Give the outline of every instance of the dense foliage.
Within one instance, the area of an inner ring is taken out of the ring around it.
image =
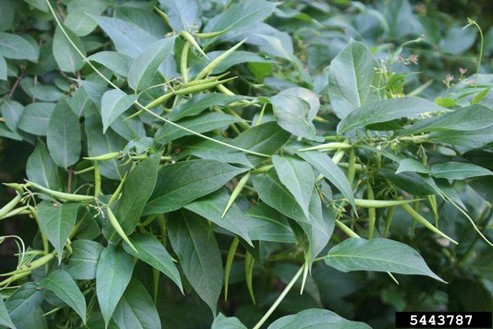
[[[493,309],[492,230],[493,83],[490,56],[493,52],[493,28],[484,33],[475,20],[449,16],[435,4],[397,0],[367,4],[349,1],[283,1],[169,0],[147,1],[83,0],[0,0],[0,128],[2,196],[0,243],[2,252],[0,291],[0,328],[270,328],[393,328],[394,311],[485,311]]]

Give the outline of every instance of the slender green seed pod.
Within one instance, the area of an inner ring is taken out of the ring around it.
[[[214,81],[202,84],[192,86],[184,88],[179,89],[175,91],[174,92],[175,95],[179,95],[190,94],[210,89],[222,84],[223,83],[236,79],[236,77],[231,77],[233,78],[223,79],[225,80]]]
[[[23,271],[18,273],[17,273],[10,277],[0,282],[0,287],[5,286],[13,282],[28,276],[29,274],[30,276],[31,271]]]
[[[14,216],[26,214],[30,214],[30,211],[28,206],[24,206],[12,210],[9,212],[5,214],[0,217],[0,220],[6,219]]]
[[[205,39],[209,38],[213,38],[221,35],[228,31],[230,29],[223,29],[223,30],[215,32],[199,33],[195,33],[194,35],[199,38],[203,38]]]
[[[159,7],[155,6],[154,8],[158,14],[166,23],[168,26],[172,28],[172,25],[171,25],[168,17],[167,14],[162,11]]]
[[[222,74],[217,76],[213,76],[199,80],[195,80],[184,83],[180,85],[180,89],[198,85],[202,85],[203,84],[212,82],[217,81],[221,79],[230,74],[229,70],[228,72]]]
[[[121,152],[112,152],[104,154],[98,156],[90,157],[84,157],[85,160],[96,161],[100,161],[111,160],[117,158],[121,156]]]
[[[339,220],[336,220],[335,222],[336,226],[348,236],[351,237],[355,237],[359,238],[361,237],[357,234],[347,226]]]
[[[16,196],[4,206],[0,209],[0,219],[1,219],[10,212],[14,209],[21,200],[22,196],[18,191],[16,195]]]
[[[342,142],[330,142],[328,143],[327,143],[311,147],[305,148],[298,150],[298,152],[311,151],[316,151],[314,150],[323,151],[327,151],[345,149],[351,149],[352,145]]]
[[[54,253],[50,253],[45,255],[44,255],[34,261],[24,264],[17,269],[13,271],[6,273],[4,273],[0,276],[9,276],[14,275],[18,273],[22,273],[26,272],[30,273],[31,270],[38,268],[44,265],[54,258],[55,254]]]
[[[368,238],[371,240],[373,238],[376,221],[376,209],[373,207],[369,208],[368,209],[368,229],[369,227],[368,234]],[[371,184],[368,183],[367,190],[367,194],[368,198],[370,201],[374,201],[374,194],[372,189]]]
[[[94,164],[94,170],[95,184],[94,197],[97,198],[98,198],[101,193],[101,176],[99,168],[99,165],[97,161],[95,161]]]
[[[333,155],[332,160],[335,164],[338,164],[343,157],[345,152],[343,149],[340,149]]]
[[[207,58],[209,58],[205,53],[200,46],[189,32],[185,31],[181,31],[180,34],[187,42],[189,44],[193,47],[203,56]]]
[[[272,167],[273,169],[273,165],[268,165],[258,168],[255,169],[251,171],[251,174],[255,175],[256,174],[267,173]]]
[[[223,219],[225,215],[238,196],[241,191],[242,191],[248,180],[250,176],[250,172],[248,172],[244,177],[243,176],[232,192],[232,193],[225,208],[221,217]]]
[[[225,267],[224,290],[224,298],[227,302],[229,283],[229,278],[234,258],[235,255],[238,247],[239,241],[238,237],[235,236],[235,237],[232,242],[228,251]]]
[[[256,304],[253,287],[253,269],[255,262],[255,260],[252,255],[248,252],[247,251],[245,258],[245,273],[247,286],[250,296],[252,300],[253,304]]]
[[[351,186],[352,185],[354,181],[356,169],[355,166],[356,158],[354,148],[351,148],[350,151],[349,155],[349,159],[348,164],[349,164],[347,176],[349,182]]]
[[[122,190],[124,184],[126,180],[127,174],[126,172],[124,175],[124,176],[121,181],[117,188],[110,198],[108,205],[110,205],[115,201],[117,200]]]
[[[174,97],[174,93],[175,92],[171,91],[159,97],[153,101],[149,103],[145,106],[147,109],[151,109],[156,107],[167,102],[173,95]],[[139,110],[139,111],[132,115],[133,116],[137,115],[143,112],[145,110]]]
[[[427,196],[429,203],[433,212],[433,214],[435,221],[435,226],[438,226],[438,220],[439,218],[438,213],[438,209],[436,195],[432,194]]]
[[[394,213],[395,213],[395,206],[392,206],[387,209],[387,210],[385,218],[385,227],[383,236],[386,237],[388,236]]]
[[[21,194],[23,193],[24,189],[23,190],[24,185],[16,183],[3,183],[3,185],[9,187],[13,189],[17,192]]]
[[[236,94],[227,88],[222,84],[221,84],[217,86],[217,89],[221,92],[226,95],[232,96],[236,96]]]
[[[185,83],[188,82],[189,79],[188,74],[188,54],[190,46],[190,45],[187,41],[184,45],[181,56],[180,63],[180,68],[183,80]]]
[[[138,251],[133,245],[125,233],[120,225],[120,224],[112,211],[110,207],[106,207],[108,218],[110,223],[120,237],[137,253],[138,253]]]
[[[37,189],[49,194],[54,197],[58,199],[63,201],[84,202],[90,202],[94,200],[94,196],[76,194],[66,193],[52,190],[30,181],[25,180],[28,184],[25,186],[32,186],[36,188]]]
[[[214,69],[216,67],[222,62],[237,49],[247,40],[245,39],[244,39],[234,46],[213,60],[205,67],[198,73],[194,80],[199,80],[203,78],[212,72]]]
[[[402,206],[401,204],[402,209],[408,214],[410,215],[410,217],[424,226],[434,233],[450,241],[455,244],[458,244],[458,242],[454,240],[442,232],[437,228],[434,226],[425,218],[418,213],[411,207],[407,204],[403,204]]]
[[[359,199],[355,199],[355,204],[357,207],[368,208],[385,208],[410,203],[421,200],[423,199],[401,200],[381,200]]]

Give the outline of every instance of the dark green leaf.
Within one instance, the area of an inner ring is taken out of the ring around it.
[[[145,49],[149,45],[157,41],[156,37],[136,25],[117,18],[110,17],[96,16],[91,16],[106,33],[110,37],[119,53],[135,58],[139,56]]]
[[[435,194],[435,190],[433,188],[425,178],[417,173],[412,171],[406,171],[396,174],[397,166],[389,166],[384,168],[380,168],[378,172],[382,177],[390,181],[394,185],[399,188],[413,195],[420,196],[424,195]]]
[[[300,206],[308,219],[309,215],[309,210],[308,212],[312,192],[315,184],[315,177],[312,168],[310,164],[298,158],[290,156],[285,156],[273,155],[272,161],[277,174],[281,182],[289,191],[294,197],[299,206]]]
[[[327,328],[348,329],[371,329],[371,327],[364,323],[360,322],[351,321],[344,318],[331,311],[322,309],[307,309],[294,315],[285,316],[273,322],[267,329],[323,329]]]
[[[414,172],[427,174],[431,173],[431,169],[427,166],[416,160],[411,158],[407,158],[400,161],[399,160],[399,165],[396,172],[394,173],[398,174],[402,172]]]
[[[211,329],[247,329],[247,327],[246,326],[242,324],[240,320],[234,317],[226,317],[221,313],[220,312],[216,318],[215,318],[213,323]]]
[[[190,160],[192,161],[180,162],[164,166],[159,171],[155,190],[145,208],[144,214],[168,212],[179,209],[194,200],[217,190],[234,177],[246,170],[216,161],[212,160]]]
[[[105,133],[109,126],[123,113],[129,109],[137,98],[137,95],[128,95],[124,92],[119,89],[113,89],[104,93],[101,102],[101,114],[103,126],[103,133]]]
[[[138,250],[137,254],[128,244],[124,244],[124,248],[126,252],[143,261],[157,269],[174,281],[181,290],[183,290],[180,275],[174,263],[175,262],[161,242],[151,235],[142,235],[134,234],[130,239],[134,247]]]
[[[11,329],[16,329],[16,328],[9,316],[8,312],[4,303],[3,298],[0,297],[0,325],[3,326],[7,326],[13,328]]]
[[[216,313],[217,302],[222,288],[223,278],[223,267],[221,257],[221,253],[216,241],[215,236],[208,233],[209,229],[206,221],[202,220],[195,215],[188,214],[185,216],[180,214],[173,218],[169,222],[169,237],[173,249],[180,259],[180,263],[184,273],[190,283],[201,299],[211,308],[213,314]]]
[[[59,68],[63,71],[68,72],[74,72],[80,70],[83,66],[85,64],[82,57],[75,49],[69,41],[65,35],[58,26],[55,31],[53,42],[53,55],[57,63]],[[63,28],[71,40],[84,55],[86,54],[85,49],[83,44],[77,35],[72,32],[69,28],[65,27]]]
[[[308,162],[317,170],[331,183],[341,192],[351,205],[355,208],[353,192],[350,184],[347,178],[343,172],[332,160],[328,155],[322,153],[316,152],[298,152],[297,154],[303,159]]]
[[[246,241],[251,244],[251,241],[247,230],[244,223],[248,220],[238,206],[234,202],[223,218],[221,217],[230,197],[230,195],[223,189],[218,191],[192,202],[185,206],[185,208],[203,217],[233,233],[238,235]]]
[[[87,144],[88,154],[92,157],[122,150],[126,146],[126,141],[115,133],[110,128],[104,135],[100,116],[97,114],[93,114],[85,118],[85,130],[87,137]],[[130,167],[126,166],[122,166],[120,162],[114,159],[113,160],[103,161],[99,162],[101,174],[106,177],[116,180],[121,180],[125,171]]]
[[[312,91],[305,88],[297,87],[293,87],[295,88],[290,88],[282,90],[280,94],[292,95],[302,99],[308,103],[310,108],[307,117],[308,121],[312,121],[317,114],[320,108],[320,104],[319,97]]]
[[[29,282],[24,284],[20,287],[9,297],[5,303],[7,309],[11,319],[18,329],[22,329],[26,327],[21,326],[22,322],[26,316],[30,314],[40,307],[43,301],[44,297],[44,293],[39,289],[38,285],[33,282]]]
[[[111,129],[119,135],[128,141],[138,140],[144,138],[146,138],[146,134],[143,122],[138,118],[136,117],[128,119],[131,113],[123,113],[117,118],[113,122],[110,126]]]
[[[0,55],[6,58],[17,59],[26,59],[32,61],[37,61],[39,54],[39,49],[25,39],[20,36],[13,34],[8,33],[0,32]]]
[[[0,11],[2,14],[2,19],[0,22],[0,31],[4,31],[8,29],[11,25],[14,19],[15,11],[15,0],[3,0],[5,1],[0,1]]]
[[[131,64],[132,58],[128,56],[115,51],[102,51],[92,55],[87,58],[90,60],[96,62],[103,65],[108,68],[112,71],[126,78]]]
[[[0,112],[7,127],[14,132],[16,132],[18,124],[23,112],[24,108],[21,104],[15,101],[8,100],[4,101],[0,107]]]
[[[56,104],[52,103],[37,102],[27,105],[24,109],[19,121],[18,128],[24,131],[35,135],[42,136],[47,136],[49,120],[54,109]]]
[[[431,169],[431,173],[434,177],[439,178],[451,179],[456,180],[461,180],[473,177],[484,176],[488,176],[493,175],[493,172],[483,167],[469,163],[456,162],[450,161],[451,162],[442,163],[433,165]]]
[[[78,209],[81,205],[78,203],[69,203],[59,204],[47,200],[40,203],[37,208],[38,209],[39,223],[40,227],[57,252],[60,265],[63,255],[63,250],[67,240],[75,224]]]
[[[471,149],[484,147],[486,145],[493,142],[493,125],[482,129],[471,131],[443,131],[430,133],[428,139],[435,142],[442,143],[451,144],[457,146],[464,146]]]
[[[441,38],[439,45],[440,50],[444,53],[454,55],[458,55],[463,53],[474,45],[477,35],[477,30],[473,27],[466,29],[461,26],[455,26],[447,29],[445,37]]]
[[[62,101],[56,105],[49,119],[47,137],[47,146],[54,161],[57,165],[66,169],[70,166],[76,163],[79,159],[81,151],[81,130],[78,118],[77,117],[66,102]]]
[[[158,329],[162,328],[160,318],[154,302],[146,289],[142,283],[136,279],[135,279],[130,282],[118,304],[114,312],[113,318],[120,329],[133,329],[137,328],[148,329]]]
[[[225,128],[234,123],[243,121],[243,119],[231,115],[214,112],[210,112],[200,116],[184,119],[178,122],[178,124],[191,130],[197,133],[202,133],[217,129]],[[160,143],[166,143],[168,142],[184,136],[193,135],[193,133],[184,130],[170,124],[166,124],[156,132],[155,138]]]
[[[274,153],[283,145],[287,142],[290,137],[290,134],[279,126],[276,122],[267,122],[244,131],[234,139],[234,145],[253,151],[269,155]]]
[[[100,255],[104,248],[102,245],[95,241],[89,240],[76,240],[71,243],[71,245],[73,252],[69,260],[67,271],[75,280],[92,280],[96,278],[96,270]]]
[[[230,30],[243,28],[253,24],[254,23],[261,21],[270,16],[276,7],[276,3],[260,0],[249,0],[230,6],[228,10],[224,11],[208,21],[204,28],[204,32],[216,32],[226,30]]]
[[[26,169],[26,173],[29,180],[42,186],[54,190],[61,190],[63,185],[60,177],[58,168],[52,160],[45,144],[39,139],[33,152],[27,160]]]
[[[339,118],[343,119],[353,111],[367,103],[378,100],[374,87],[378,87],[375,70],[378,66],[378,62],[368,48],[363,43],[352,41],[331,61],[329,76],[329,96],[334,111]]]
[[[79,88],[72,96],[69,100],[69,104],[74,114],[78,117],[84,116],[86,112],[90,114],[90,111],[95,111],[94,104],[90,99],[87,93],[83,88]]]
[[[193,95],[190,99],[183,103],[173,108],[168,117],[168,119],[172,121],[176,121],[182,118],[189,116],[194,116],[201,113],[204,110],[213,106],[225,106],[231,103],[236,101],[246,99],[242,96],[235,96],[227,95],[219,93],[212,93],[210,94],[199,94]]]
[[[281,93],[270,98],[277,123],[285,130],[297,136],[316,141],[324,141],[323,137],[316,135],[316,131],[314,126],[310,121],[308,117],[310,114],[310,104],[301,98],[293,95]]]
[[[286,218],[279,212],[263,203],[260,203],[251,208],[245,213],[246,219],[244,224],[248,229],[249,236],[253,240],[278,242],[291,243],[295,242],[294,234]]]
[[[86,322],[86,302],[84,296],[80,290],[76,283],[68,273],[62,270],[56,270],[38,282],[40,286],[51,291],[59,298],[74,310],[81,318],[84,323]]]
[[[96,22],[87,14],[100,15],[108,6],[108,2],[104,0],[95,0],[91,1],[91,5],[88,7],[86,0],[74,0],[69,2],[67,6],[68,14],[64,20],[64,24],[68,27],[78,36],[84,36],[88,34],[94,30],[97,26]]]
[[[183,31],[188,31],[192,30],[199,29],[201,24],[201,20],[199,14],[199,2],[196,0],[159,0],[160,4],[168,16],[169,21],[173,29],[178,32]]]
[[[122,248],[109,245],[102,252],[97,266],[96,281],[96,292],[102,315],[107,326],[117,305],[129,283],[132,276],[134,265],[134,261],[132,256],[125,252]]]
[[[407,245],[393,240],[378,238],[371,240],[367,240],[360,238],[350,238],[330,249],[325,259],[326,264],[333,267],[342,272],[359,271],[369,271],[390,272],[411,275],[411,274],[428,276],[435,279],[443,282],[444,281],[431,271],[419,253]]]
[[[136,91],[144,89],[151,86],[154,75],[157,71],[159,66],[166,61],[173,51],[175,42],[175,37],[166,37],[168,38],[161,39],[150,45],[142,52],[142,54],[133,61],[128,72],[128,82],[130,87]]]
[[[0,55],[0,80],[2,80],[6,81],[8,78],[8,70],[7,63],[4,57]]]
[[[406,117],[409,118],[415,117],[419,114],[429,112],[447,111],[447,109],[439,106],[434,103],[422,98],[414,97],[404,97],[400,98],[389,99],[367,103],[360,107],[354,110],[343,119],[339,124],[337,129],[339,133],[344,133],[353,130],[366,127],[367,125],[385,122]]]
[[[139,221],[146,203],[153,191],[156,184],[161,154],[156,153],[136,166],[128,175],[123,187],[122,193],[119,199],[114,213],[126,235],[131,235],[135,229]],[[108,240],[114,242],[120,239],[119,235],[113,229],[111,225],[107,225],[108,230],[104,232]]]

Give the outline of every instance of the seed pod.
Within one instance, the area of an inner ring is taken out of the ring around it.
[[[298,150],[298,152],[311,151],[316,151],[314,150],[323,151],[327,151],[343,149],[348,149],[352,148],[352,145],[342,142],[329,142],[331,143],[327,143],[311,147],[305,148]]]
[[[123,230],[120,224],[115,216],[112,211],[110,207],[106,208],[109,221],[119,236],[137,253],[138,253],[138,251],[133,245]]]
[[[60,200],[64,201],[85,202],[90,202],[94,200],[94,196],[75,194],[61,192],[52,190],[44,187],[38,184],[25,180],[29,184],[25,185],[27,186],[31,185],[37,189],[49,194],[54,197]]]
[[[385,208],[414,202],[422,200],[423,199],[401,200],[381,200],[359,199],[353,199],[355,200],[355,204],[357,207],[368,208]]]
[[[98,156],[90,157],[84,157],[85,160],[96,161],[100,161],[111,160],[117,158],[121,155],[121,152],[112,152],[104,154]]]
[[[225,267],[224,289],[224,299],[227,300],[229,284],[229,277],[233,262],[239,242],[239,238],[235,236],[230,246],[227,256]]]
[[[373,238],[376,220],[376,211],[374,207],[370,207],[372,208],[368,208],[368,224],[369,228],[368,237],[371,240]],[[368,183],[367,190],[367,194],[368,198],[370,201],[374,201],[374,194],[372,189],[371,184]]]
[[[17,191],[17,195],[3,207],[0,210],[0,219],[5,218],[3,217],[9,213],[9,212],[15,208],[20,201],[22,197],[20,193],[18,192]]]
[[[205,67],[198,73],[194,80],[199,80],[203,78],[212,72],[214,69],[216,67],[237,49],[247,40],[245,39],[244,39],[237,44],[213,60]]]
[[[189,32],[185,31],[181,31],[180,34],[180,35],[202,55],[207,58],[209,58],[198,44],[194,38]]]
[[[241,178],[241,179],[236,186],[233,191],[224,210],[222,214],[221,219],[224,218],[225,215],[235,200],[246,184],[250,176],[250,172],[248,172],[245,176]]]

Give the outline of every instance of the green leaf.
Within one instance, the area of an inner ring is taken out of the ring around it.
[[[20,36],[13,34],[8,33],[0,32],[0,55],[6,58],[23,60],[24,59],[34,62],[38,60],[39,53],[39,49],[25,39]]]
[[[339,118],[343,119],[356,109],[367,103],[379,100],[373,88],[378,87],[375,69],[379,66],[377,61],[367,46],[360,42],[352,41],[331,61],[329,73],[329,97],[334,111]]]
[[[0,112],[7,127],[14,132],[16,132],[18,124],[24,110],[24,106],[18,102],[10,100],[6,100],[1,104],[0,108]]]
[[[368,103],[356,109],[346,116],[337,126],[338,133],[344,133],[353,130],[366,127],[371,124],[386,122],[397,119],[415,117],[419,114],[429,112],[448,111],[447,109],[439,106],[434,103],[422,98],[414,97],[404,97],[398,98],[389,99]]]
[[[3,326],[11,327],[12,329],[16,329],[16,327],[12,321],[9,315],[3,300],[4,299],[0,297],[0,325]]]
[[[74,310],[81,318],[84,324],[86,323],[86,303],[85,298],[76,283],[68,273],[62,270],[56,270],[44,278],[39,281],[39,286],[40,286],[51,291],[59,298]]]
[[[153,236],[147,235],[134,234],[130,240],[135,248],[137,249],[138,253],[137,253],[130,247],[126,244],[123,245],[126,252],[143,261],[160,271],[167,276],[183,291],[180,275],[174,263],[174,261],[162,243]]]
[[[104,93],[101,102],[101,114],[103,126],[103,133],[105,133],[109,126],[123,113],[129,109],[137,98],[137,95],[128,95],[124,92],[119,89],[113,89]]]
[[[122,248],[109,245],[102,251],[97,267],[96,278],[96,292],[102,315],[104,319],[106,327],[107,327],[115,309],[130,281],[131,280],[134,266],[134,261],[132,256],[125,252]]]
[[[36,102],[36,103],[28,104],[24,109],[19,121],[18,128],[28,133],[40,136],[47,136],[49,120],[54,109],[56,105],[55,103]]]
[[[144,214],[168,212],[179,209],[187,204],[200,197],[204,196],[217,190],[234,177],[247,170],[212,160],[205,160],[199,159],[167,165],[161,168],[159,171],[155,190],[145,208]]]
[[[249,208],[245,215],[247,218],[244,223],[248,230],[249,235],[252,240],[267,241],[289,243],[295,242],[294,233],[287,220],[281,213],[263,203],[259,203],[253,207]]]
[[[425,275],[440,281],[444,282],[441,278],[431,271],[423,259],[418,252],[407,245],[399,242],[387,239],[379,238],[368,240],[360,238],[349,238],[330,249],[325,259],[326,264],[342,272],[359,271],[369,271],[388,272],[411,275]]]
[[[172,246],[180,261],[183,272],[192,286],[199,296],[211,309],[215,316],[218,301],[222,287],[224,274],[221,257],[221,253],[216,241],[215,236],[208,233],[209,230],[207,222],[188,212],[187,215],[179,214],[169,220],[169,238]]]
[[[203,32],[216,32],[226,30],[231,30],[243,28],[251,25],[254,23],[259,22],[270,16],[273,12],[277,5],[276,3],[260,0],[250,0],[235,4],[234,4],[220,14],[209,20],[204,28]]]
[[[78,118],[73,112],[69,106],[65,101],[60,101],[55,107],[49,119],[47,137],[47,146],[54,161],[57,165],[66,169],[77,162],[80,156],[82,144],[81,143],[81,130]]]
[[[216,318],[215,318],[213,323],[211,327],[211,329],[247,329],[247,327],[241,323],[241,321],[235,317],[226,317],[221,313],[220,312]]]
[[[140,163],[130,172],[124,184],[123,189],[114,213],[126,235],[131,235],[135,229],[140,219],[142,212],[147,201],[153,192],[157,179],[161,153],[156,153]],[[111,228],[110,233],[106,234],[109,241],[119,240],[118,234]]]
[[[174,49],[175,37],[168,37],[157,41],[147,47],[142,53],[142,54],[133,61],[128,72],[128,83],[131,88],[137,91],[149,87],[152,83],[153,78],[159,67],[163,62],[165,62],[172,53]]]
[[[310,114],[310,104],[301,98],[290,94],[279,93],[279,94],[270,98],[277,123],[285,130],[297,136],[316,141],[324,141],[324,138],[316,135],[316,131],[314,126],[311,122],[308,117]]]
[[[419,173],[430,174],[431,173],[431,169],[427,166],[416,160],[411,158],[407,158],[399,161],[399,165],[395,173],[398,174],[402,172],[415,172]]]
[[[378,170],[379,175],[397,187],[413,195],[419,196],[424,195],[435,194],[435,190],[433,188],[429,183],[430,182],[416,172],[412,171],[406,171],[396,174],[397,166],[387,166]]]
[[[4,57],[0,55],[0,80],[2,80],[7,81],[8,77],[8,68],[7,63]]]
[[[127,141],[119,136],[110,129],[103,134],[103,129],[100,116],[97,114],[93,114],[85,117],[85,130],[87,137],[87,147],[89,156],[93,157],[109,153],[123,150],[127,142]],[[99,162],[101,174],[108,178],[116,180],[121,180],[124,172],[125,172],[129,169],[128,165],[124,166],[120,161],[113,159],[111,160],[103,161]]]
[[[214,112],[210,112],[199,116],[184,119],[178,122],[182,126],[194,131],[197,133],[202,133],[217,129],[225,128],[234,123],[243,121],[243,119],[227,114]],[[154,138],[160,143],[166,143],[184,136],[193,135],[193,133],[184,130],[172,125],[166,124],[157,131]]]
[[[434,132],[429,135],[428,139],[434,142],[442,143],[451,144],[455,146],[464,146],[469,149],[481,148],[490,143],[493,142],[493,124],[490,126],[482,129],[471,131],[444,131]]]
[[[434,177],[439,178],[451,179],[456,180],[461,180],[473,177],[484,176],[488,176],[493,175],[493,172],[483,167],[469,163],[456,162],[450,161],[451,162],[442,163],[433,165],[431,169],[431,173]]]
[[[246,99],[245,97],[241,96],[235,96],[227,95],[219,93],[211,93],[209,94],[197,94],[193,95],[190,99],[183,103],[173,108],[169,114],[168,119],[172,121],[176,121],[182,118],[190,116],[194,116],[199,114],[206,109],[212,107],[213,105],[222,107],[236,101]]]
[[[113,318],[120,329],[133,329],[137,328],[148,329],[158,329],[162,328],[160,318],[154,302],[146,289],[142,283],[136,279],[133,279],[130,283],[125,291],[114,312]]]
[[[85,64],[82,57],[75,49],[72,45],[59,27],[57,27],[55,31],[53,42],[53,55],[60,69],[65,72],[71,72],[73,73],[81,69]],[[64,26],[64,30],[72,41],[77,47],[85,56],[85,48],[79,37],[75,34],[68,28]]]
[[[131,141],[138,140],[146,138],[146,132],[144,127],[144,123],[137,117],[129,118],[132,114],[124,112],[109,126],[112,130],[125,139],[130,142]]]
[[[355,210],[354,197],[353,192],[350,184],[347,178],[343,172],[332,160],[328,155],[322,153],[316,152],[298,152],[297,154],[303,159],[308,162],[317,170],[331,183],[339,190],[353,207]]]
[[[463,53],[473,46],[476,40],[477,34],[477,29],[473,28],[466,29],[461,26],[454,26],[447,29],[444,37],[440,39],[439,47],[440,51],[446,54],[458,55]]]
[[[315,177],[312,168],[310,164],[298,158],[290,156],[284,156],[274,155],[272,158],[272,163],[281,182],[289,191],[294,197],[296,201],[299,205],[308,219],[309,216],[309,206],[312,192],[315,185]]]
[[[419,120],[409,127],[399,132],[400,135],[418,134],[424,132],[447,131],[474,131],[487,128],[493,126],[493,110],[483,105],[476,104],[468,107],[460,108],[456,110],[444,113],[440,115],[425,119]]]
[[[76,240],[71,243],[71,245],[73,252],[68,262],[67,271],[75,280],[92,280],[96,278],[96,271],[98,262],[101,254],[104,248],[102,245],[95,241],[89,240]]]
[[[91,1],[91,5],[88,7],[86,0],[74,0],[69,2],[67,6],[68,14],[64,20],[64,24],[74,32],[78,36],[84,36],[88,34],[94,30],[97,26],[96,22],[87,14],[100,15],[108,6],[108,2],[104,0],[95,0]]]
[[[371,329],[371,327],[364,323],[360,322],[351,321],[344,318],[331,311],[322,309],[306,309],[294,315],[290,315],[282,317],[272,323],[267,329],[322,329],[326,328],[349,329]]]
[[[18,329],[25,328],[25,326],[21,326],[24,318],[32,313],[41,306],[44,298],[44,294],[39,288],[37,284],[33,282],[27,282],[17,289],[15,291],[7,300],[5,303],[5,305],[12,321]]]
[[[38,208],[39,223],[40,227],[57,252],[60,265],[63,255],[63,250],[67,240],[75,224],[78,209],[81,205],[78,203],[68,203],[58,204],[46,200],[38,204],[37,210]]]
[[[319,97],[315,93],[308,89],[299,87],[295,87],[291,88],[285,89],[280,92],[280,94],[292,95],[302,99],[309,104],[309,111],[307,117],[308,121],[312,121],[316,116],[320,108],[320,104]]]
[[[115,51],[101,51],[90,56],[87,58],[91,61],[93,61],[103,65],[112,71],[124,77],[127,77],[130,67],[132,59],[131,57]]]
[[[201,20],[199,14],[199,2],[196,0],[158,0],[161,6],[167,14],[169,22],[174,31],[178,32],[185,31],[190,31],[195,29],[199,29],[201,24]]]
[[[28,180],[50,189],[60,191],[63,187],[58,168],[52,159],[45,144],[40,140],[38,140],[34,150],[27,160],[26,169]]]
[[[234,234],[236,234],[252,245],[245,223],[248,220],[238,206],[234,202],[228,211],[222,219],[222,214],[229,200],[230,196],[225,189],[221,189],[204,197],[192,202],[185,206],[185,208],[201,216]]]
[[[288,141],[291,135],[283,129],[275,122],[267,122],[244,131],[234,139],[234,145],[242,148],[261,153],[270,155],[275,153],[283,145]]]
[[[158,40],[156,37],[136,25],[117,18],[91,15],[91,16],[110,38],[113,42],[117,51],[132,58],[136,58],[151,44]]]
[[[15,8],[16,8],[14,0],[3,0],[5,1],[0,1],[0,11],[2,14],[2,19],[0,22],[0,31],[3,31],[8,29],[11,25],[14,19],[15,13]]]

